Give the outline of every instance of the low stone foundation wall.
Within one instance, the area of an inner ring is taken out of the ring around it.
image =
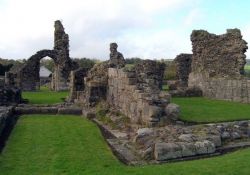
[[[246,78],[238,79],[234,79],[216,78],[218,79],[213,78],[205,79],[203,75],[199,74],[195,74],[191,73],[189,77],[189,87],[197,87],[201,89],[203,93],[203,96],[210,98],[225,100],[237,102],[248,103],[250,103],[250,80]]]
[[[0,87],[3,87],[5,84],[5,80],[4,76],[0,76]]]
[[[21,94],[21,90],[17,88],[11,87],[0,87],[0,106],[3,105],[17,104],[21,102],[22,100]]]
[[[13,107],[0,107],[0,135],[1,135],[4,129],[8,124],[10,117],[14,116],[13,115]]]
[[[24,114],[64,114],[77,115],[81,115],[82,113],[82,108],[70,107],[52,107],[54,106],[49,107],[45,107],[41,106],[42,107],[36,106],[19,106],[14,109],[15,114],[21,115]]]

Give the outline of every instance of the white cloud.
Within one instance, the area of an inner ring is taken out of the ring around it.
[[[183,36],[186,34],[180,34],[182,33],[178,30],[165,30],[165,29],[160,31],[149,33],[143,33],[134,35],[129,34],[119,39],[119,42],[121,46],[120,51],[121,49],[124,53],[128,53],[127,57],[140,57],[148,59],[163,58],[175,58],[176,55],[180,53],[191,53],[191,45],[189,37],[189,35]]]
[[[0,57],[9,58],[27,58],[40,49],[49,49],[53,47],[53,22],[58,19],[62,20],[64,27],[70,38],[70,53],[72,57],[88,57],[107,58],[109,42],[117,41],[119,45],[119,49],[123,51],[125,56],[154,57],[168,57],[174,55],[178,51],[190,47],[183,44],[189,42],[189,36],[181,37],[176,33],[175,28],[171,29],[159,29],[157,14],[164,13],[168,19],[168,13],[183,7],[188,2],[184,0],[164,0],[160,1],[150,0],[129,0],[125,1],[121,0],[60,0],[35,0],[3,0],[0,4],[0,19],[1,23],[0,34]],[[195,0],[190,0],[189,3]]]

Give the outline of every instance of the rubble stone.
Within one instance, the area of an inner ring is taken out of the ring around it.
[[[199,154],[205,154],[214,153],[216,149],[215,150],[215,146],[214,143],[211,142],[207,140],[203,141],[198,141],[194,143],[196,144],[194,144],[196,148],[196,153]]]
[[[154,155],[155,159],[159,161],[167,160],[172,159],[178,158],[182,157],[182,147],[177,144],[173,143],[157,143],[155,144]]]
[[[165,112],[169,119],[174,120],[174,121],[178,120],[180,111],[180,107],[178,105],[171,103],[167,105],[165,109]]]

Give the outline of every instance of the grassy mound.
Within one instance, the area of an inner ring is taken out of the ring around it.
[[[181,109],[181,119],[186,121],[203,122],[211,122],[230,121],[237,120],[250,119],[250,104],[245,104],[220,100],[213,100],[201,97],[193,97],[191,98],[174,98],[173,97],[172,102],[177,104],[180,105]]]
[[[20,118],[10,137],[6,147],[0,155],[0,171],[2,175],[43,174],[60,174],[115,175],[125,175],[129,174],[144,175],[162,175],[190,175],[195,174],[210,175],[233,175],[235,174],[248,175],[250,171],[249,160],[250,162],[250,149],[246,149],[222,156],[207,159],[158,165],[135,167],[126,166],[120,163],[112,153],[104,140],[98,128],[91,122],[83,118],[75,116],[61,116],[39,115],[27,115]]]

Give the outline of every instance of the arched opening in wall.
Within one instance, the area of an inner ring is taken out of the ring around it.
[[[39,80],[41,81],[37,82],[37,89],[51,89],[52,75],[55,69],[55,65],[54,61],[51,57],[47,56],[45,57],[44,57],[40,60],[39,75]]]

